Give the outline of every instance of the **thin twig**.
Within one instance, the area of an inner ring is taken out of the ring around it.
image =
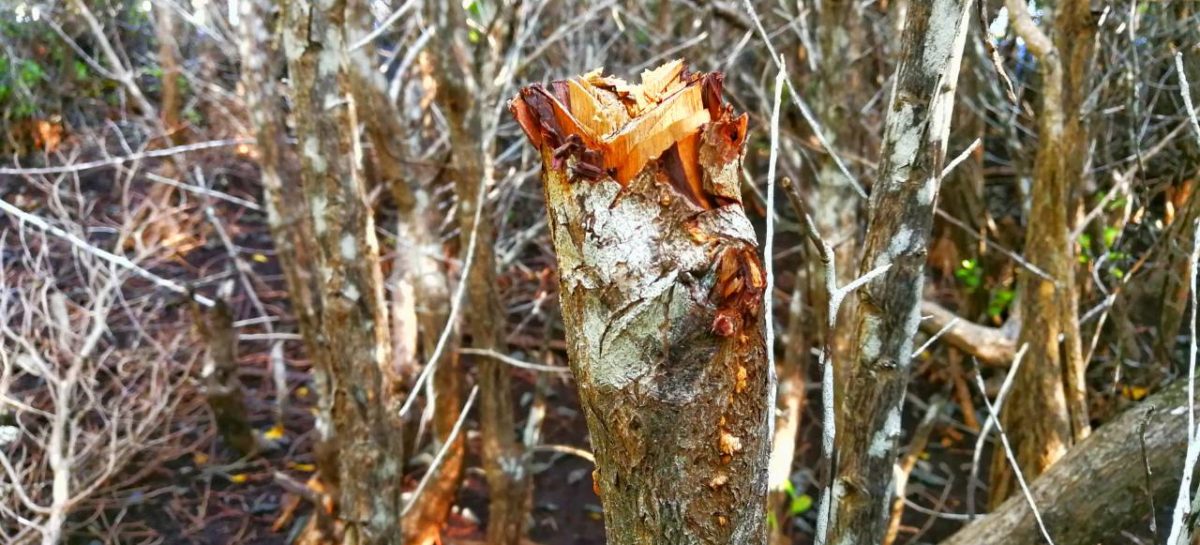
[[[572,373],[568,367],[544,365],[523,361],[493,350],[470,348],[459,348],[458,353],[477,355],[488,357],[514,367],[536,371],[565,374]]]
[[[996,423],[996,416],[989,414],[984,423],[977,438],[972,457],[972,463],[967,485],[968,489],[968,512],[972,517],[976,515],[975,502],[975,484],[978,478],[982,453],[987,437]],[[1025,342],[1016,353],[1012,363],[1002,383],[994,404],[994,409],[996,413],[1000,411],[1015,379],[1016,373],[1027,350],[1029,345]]]
[[[1034,516],[1043,537],[1049,545],[1055,545],[1047,530],[1040,512],[1026,482],[1004,430],[998,419],[997,413],[987,396],[984,383],[980,374],[976,373],[974,378],[976,385],[980,392],[982,399],[990,414],[990,419],[994,421],[1003,446],[1005,454],[1026,500]],[[1014,362],[1013,370],[1018,367]]]
[[[917,349],[912,353],[911,358],[915,359],[933,344],[943,335],[953,328],[961,319],[957,316],[952,319]]]
[[[363,47],[383,33],[414,5],[414,0],[408,0],[394,11],[384,22],[379,25],[370,33],[352,45],[349,51],[353,52]]]
[[[777,381],[774,350],[775,336],[772,297],[774,284],[773,261],[774,228],[776,208],[775,201],[775,180],[779,146],[779,133],[780,111],[783,83],[786,73],[781,67],[776,76],[774,88],[774,97],[770,130],[770,151],[766,184],[766,222],[763,250],[764,255],[765,285],[763,296],[763,302],[765,318],[765,341],[767,361],[768,385],[767,421],[768,425],[767,437],[774,437],[775,429],[775,411],[777,391]]]
[[[815,137],[832,159],[837,167],[850,182],[856,193],[863,199],[867,199],[868,195],[858,181],[850,172],[833,147],[824,136],[824,130],[793,85],[790,79],[785,76],[785,82],[792,102],[800,111],[804,119],[812,130]],[[744,4],[748,13],[752,19],[777,69],[782,72],[785,70],[781,56],[776,52],[769,35],[764,28],[756,10],[750,0],[744,0]]]
[[[469,412],[473,405],[479,390],[479,386],[475,385],[462,409],[458,418],[437,454],[420,482],[403,508],[401,513],[402,517],[407,514],[416,503],[438,468],[458,436]]]
[[[988,247],[998,251],[1018,264],[1030,272],[1040,277],[1057,285],[1058,281],[1041,269],[1029,262],[1019,255],[988,239],[982,238],[967,225],[961,221],[938,208],[936,214],[949,223],[961,229],[970,237],[983,243]]]
[[[10,175],[25,176],[55,174],[71,173],[147,159],[165,157],[183,153],[233,146],[254,142],[254,139],[227,139],[207,141],[155,150],[140,152],[124,156],[67,165],[48,167],[23,168],[17,167],[0,167],[0,175]]]
[[[187,288],[177,283],[157,275],[139,266],[128,258],[120,256],[94,246],[76,236],[50,224],[38,216],[26,212],[4,200],[0,199],[0,211],[13,215],[23,222],[31,224],[48,233],[65,240],[77,248],[108,262],[126,269],[137,275],[173,292],[190,297],[198,303],[206,307],[212,307],[216,304],[212,299],[192,292]]]
[[[940,179],[943,179],[951,172],[962,163],[966,161],[982,144],[982,138],[976,138],[971,144],[958,155],[948,164],[945,166],[940,174]]]

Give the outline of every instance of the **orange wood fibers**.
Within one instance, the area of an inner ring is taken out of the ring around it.
[[[537,85],[525,89],[510,104],[510,110],[533,144],[540,148],[547,146],[566,154],[572,153],[571,146],[581,145],[598,164],[588,165],[590,171],[608,175],[624,187],[652,161],[662,159],[670,181],[702,208],[711,209],[715,203],[705,190],[699,154],[702,128],[717,119],[730,128],[729,147],[736,155],[745,136],[746,118],[732,119],[731,109],[721,102],[721,76],[717,74],[687,73],[683,60],[676,60],[642,73],[640,84],[630,84],[621,79],[603,75],[599,70],[545,87]]]

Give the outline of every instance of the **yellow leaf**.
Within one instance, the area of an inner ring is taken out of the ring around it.
[[[1122,388],[1122,394],[1125,398],[1137,401],[1143,399],[1148,393],[1148,388],[1137,386],[1124,385]]]
[[[305,463],[298,463],[289,461],[288,466],[293,469],[300,471],[308,472],[312,472],[316,470],[315,464]]]
[[[198,452],[193,455],[193,460],[194,464],[198,466],[204,465],[209,461],[209,456],[204,453]]]
[[[308,397],[309,393],[309,389],[305,386],[299,386],[295,392],[296,396],[300,398],[304,398]]]
[[[232,483],[239,484],[245,483],[249,478],[244,474],[234,474],[229,476],[229,479]]]
[[[276,425],[263,432],[263,437],[268,440],[275,441],[280,439],[284,437],[286,433],[283,427],[279,425]]]
[[[260,253],[256,253],[252,255],[252,260],[258,263],[268,263],[268,258],[264,255]]]

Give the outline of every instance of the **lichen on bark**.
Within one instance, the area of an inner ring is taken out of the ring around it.
[[[543,178],[551,236],[557,256],[568,353],[579,389],[597,463],[597,487],[604,505],[608,542],[615,544],[678,543],[766,543],[765,506],[769,447],[767,393],[770,386],[763,332],[762,295],[765,283],[753,229],[742,208],[738,189],[747,122],[721,100],[721,75],[688,73],[680,60],[643,74],[641,86],[593,73],[576,79],[523,89],[509,106],[544,160]]]

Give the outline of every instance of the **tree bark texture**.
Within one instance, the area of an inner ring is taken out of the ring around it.
[[[893,470],[900,431],[901,410],[908,379],[914,336],[920,322],[920,306],[928,244],[953,109],[954,95],[968,28],[970,0],[939,0],[928,3],[915,3],[908,8],[901,40],[900,59],[886,123],[879,176],[872,190],[869,222],[861,268],[863,273],[887,266],[887,271],[867,283],[858,293],[847,378],[838,388],[841,395],[837,415],[829,543],[875,545],[884,538],[895,483]]]
[[[461,45],[468,41],[457,37],[468,29],[463,10],[450,3],[434,4],[433,17],[440,30],[437,41],[441,46],[435,57],[442,76],[438,80],[437,99],[447,115],[456,190],[460,248],[463,255],[472,250],[473,256],[465,281],[470,310],[465,316],[473,348],[487,350],[501,349],[506,318],[496,287],[495,232],[483,180],[491,175],[485,165],[482,112],[486,105],[468,86],[468,81],[487,81],[482,75],[468,73],[467,52]],[[492,358],[479,358],[480,412],[484,469],[489,491],[487,542],[498,545],[517,545],[524,534],[527,516],[532,499],[532,478],[523,444],[517,440],[509,366]]]
[[[384,403],[393,392],[388,317],[372,211],[367,202],[361,168],[363,151],[358,140],[359,119],[376,113],[358,110],[351,88],[355,80],[347,51],[353,39],[346,26],[352,10],[344,0],[315,4],[303,1],[283,3],[283,42],[291,79],[304,200],[308,202],[315,243],[319,311],[310,344],[318,348],[313,358],[319,400],[318,419],[318,474],[333,498],[342,543],[400,543],[399,521],[403,460],[400,416]]]
[[[286,129],[282,106],[282,91],[278,82],[280,74],[276,67],[281,50],[278,41],[278,10],[273,0],[248,0],[242,3],[238,45],[242,68],[241,72],[246,108],[254,128],[261,182],[264,189],[264,203],[278,262],[288,288],[290,302],[306,340],[314,337],[316,314],[312,273],[297,265],[311,258],[311,218],[298,183],[284,183],[286,167],[284,159]]]
[[[1184,466],[1187,437],[1187,389],[1185,380],[1177,380],[1156,394],[1097,429],[1095,433],[1075,446],[1058,462],[1030,484],[1030,492],[1056,545],[1089,545],[1106,540],[1123,530],[1142,524],[1149,525],[1152,498],[1155,506],[1170,505],[1175,498]],[[1024,494],[1017,493],[985,517],[965,527],[945,541],[941,545],[1001,545],[1040,544],[1044,541]]]
[[[640,86],[594,72],[576,79],[526,87],[509,107],[543,158],[543,178],[549,225],[559,267],[560,294],[571,367],[577,383],[597,463],[595,481],[604,506],[608,543],[615,545],[650,544],[764,544],[768,457],[770,450],[768,396],[769,383],[761,306],[765,281],[753,229],[741,206],[739,178],[746,136],[746,116],[736,116],[721,98],[722,75],[687,72],[680,60],[643,73]]]
[[[1071,445],[1087,436],[1089,428],[1083,358],[1078,323],[1074,241],[1070,239],[1071,217],[1088,155],[1087,130],[1082,110],[1087,91],[1084,84],[1090,62],[1095,23],[1087,0],[1062,0],[1054,8],[1052,37],[1045,35],[1034,23],[1023,2],[1009,0],[1008,6],[1016,33],[1024,39],[1038,61],[1041,74],[1038,144],[1034,164],[1030,212],[1024,252],[1026,259],[1054,279],[1046,279],[1021,269],[1018,280],[1022,326],[1016,346],[1029,345],[1027,356],[1015,378],[1012,393],[1001,412],[1001,419],[1026,479],[1033,479],[1065,454]],[[1016,490],[1013,475],[999,444],[992,461],[990,505],[996,507]]]

